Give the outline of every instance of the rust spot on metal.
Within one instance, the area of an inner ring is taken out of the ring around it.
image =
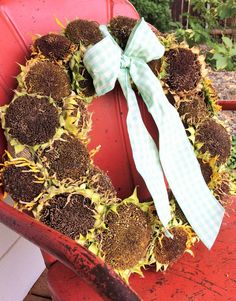
[[[98,265],[92,269],[91,272],[95,277],[95,281],[99,281],[99,282],[104,284],[104,288],[103,292],[110,300],[117,301],[139,301],[141,300],[135,293],[130,290],[128,291],[125,287],[125,285],[121,279],[119,280],[110,279],[110,277],[109,273],[107,269],[104,269],[104,266],[100,265]]]

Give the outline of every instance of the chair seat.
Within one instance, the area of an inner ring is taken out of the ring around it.
[[[236,198],[234,198],[232,206],[228,213],[228,216],[225,216],[221,230],[216,242],[211,251],[208,251],[201,242],[193,249],[195,256],[193,257],[189,254],[184,254],[184,256],[164,273],[155,271],[154,268],[150,268],[144,272],[144,279],[137,275],[130,276],[130,285],[139,295],[145,301],[156,301],[160,300],[171,301],[173,300],[178,301],[234,301],[236,294],[236,260],[235,256],[236,252],[236,210]],[[74,273],[58,261],[48,270],[48,281],[51,292],[55,301],[101,301],[104,300]]]

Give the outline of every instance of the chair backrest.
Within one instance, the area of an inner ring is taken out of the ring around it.
[[[135,18],[139,17],[133,6],[127,0],[96,0],[84,1],[72,0],[60,2],[51,0],[43,1],[33,1],[21,0],[12,1],[2,0],[0,6],[0,34],[1,38],[0,57],[0,106],[10,101],[13,95],[13,89],[16,88],[16,80],[14,77],[18,74],[20,69],[17,63],[24,64],[29,52],[29,46],[32,41],[32,37],[37,34],[45,34],[49,32],[57,32],[61,30],[55,20],[56,16],[65,25],[67,20],[73,20],[75,17],[93,20],[105,25],[113,16],[124,15]],[[142,199],[149,199],[149,194],[143,181],[135,169],[127,133],[126,123],[127,105],[120,89],[116,86],[115,90],[103,97],[96,99],[90,107],[90,111],[94,112],[93,119],[93,129],[91,135],[91,142],[88,148],[92,148],[101,145],[101,151],[95,156],[95,163],[103,169],[108,172],[121,198],[127,197],[131,195],[135,186],[139,185],[139,197]],[[140,102],[141,109],[145,122],[155,138],[157,138],[157,130],[142,102]],[[4,137],[2,131],[0,135],[1,155],[6,146]]]

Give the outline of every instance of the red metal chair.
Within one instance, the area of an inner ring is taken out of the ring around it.
[[[0,221],[37,245],[43,250],[45,262],[48,268],[48,282],[54,301],[78,301],[85,300],[89,301],[112,300],[122,301],[141,300],[147,301],[162,300],[195,300],[208,300],[212,301],[225,300],[235,300],[236,292],[236,266],[235,262],[236,240],[235,234],[236,224],[235,203],[225,219],[217,241],[210,252],[200,243],[194,250],[195,257],[186,254],[165,273],[157,273],[151,268],[146,271],[143,279],[136,275],[131,277],[130,287],[126,286],[116,275],[113,271],[91,253],[68,238],[10,207],[5,202],[0,202]],[[20,72],[15,62],[23,63],[27,54],[32,35],[38,33],[42,34],[59,30],[54,17],[63,22],[77,17],[96,20],[100,23],[107,23],[113,16],[122,15],[138,18],[138,14],[126,0],[94,0],[86,1],[80,0],[58,1],[48,0],[44,1],[38,0],[31,1],[23,0],[8,1],[2,0],[0,6],[0,36],[4,38],[4,47],[0,47],[0,105],[8,103],[11,99],[16,82],[13,76]],[[96,156],[95,161],[101,168],[108,171],[121,198],[130,195],[135,185],[139,185],[139,195],[141,199],[147,199],[149,195],[142,180],[135,170],[126,129],[126,116],[127,112],[126,103],[119,88],[117,88],[105,96],[98,99],[91,105],[90,110],[94,112],[91,148],[101,144],[102,149]],[[146,123],[153,136],[157,138],[157,130],[141,101],[141,110]],[[0,134],[1,154],[6,146],[2,131]],[[230,109],[236,109],[236,103],[232,101]]]

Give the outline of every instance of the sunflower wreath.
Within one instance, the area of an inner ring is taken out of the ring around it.
[[[104,33],[96,22],[79,19],[67,23],[66,28],[57,20],[63,28],[61,34],[51,33],[36,38],[31,47],[31,57],[22,68],[17,78],[18,84],[14,97],[8,106],[1,107],[1,121],[8,143],[8,148],[1,166],[1,182],[4,188],[5,194],[10,194],[17,209],[31,213],[38,220],[68,236],[86,247],[113,267],[121,277],[127,281],[132,272],[142,274],[141,268],[155,263],[157,270],[164,270],[186,252],[193,254],[192,247],[199,239],[175,198],[173,192],[169,191],[171,218],[167,227],[163,225],[152,200],[140,202],[137,195],[137,190],[128,198],[120,200],[109,176],[93,163],[93,158],[98,150],[88,151],[89,135],[92,125],[91,114],[88,109],[89,105],[97,95],[92,74],[85,64],[87,51],[104,40]],[[202,175],[211,192],[225,208],[228,204],[227,197],[230,193],[231,183],[224,167],[230,155],[231,140],[229,131],[217,117],[220,108],[217,104],[217,96],[208,78],[204,58],[196,48],[190,48],[184,43],[178,44],[172,34],[164,35],[151,26],[151,33],[165,46],[165,53],[161,58],[148,61],[149,68],[160,82],[170,104],[177,110],[193,148],[201,169]],[[119,15],[111,20],[106,29],[113,42],[124,50],[137,25],[140,21]],[[131,79],[131,86],[136,92],[140,92]]]

